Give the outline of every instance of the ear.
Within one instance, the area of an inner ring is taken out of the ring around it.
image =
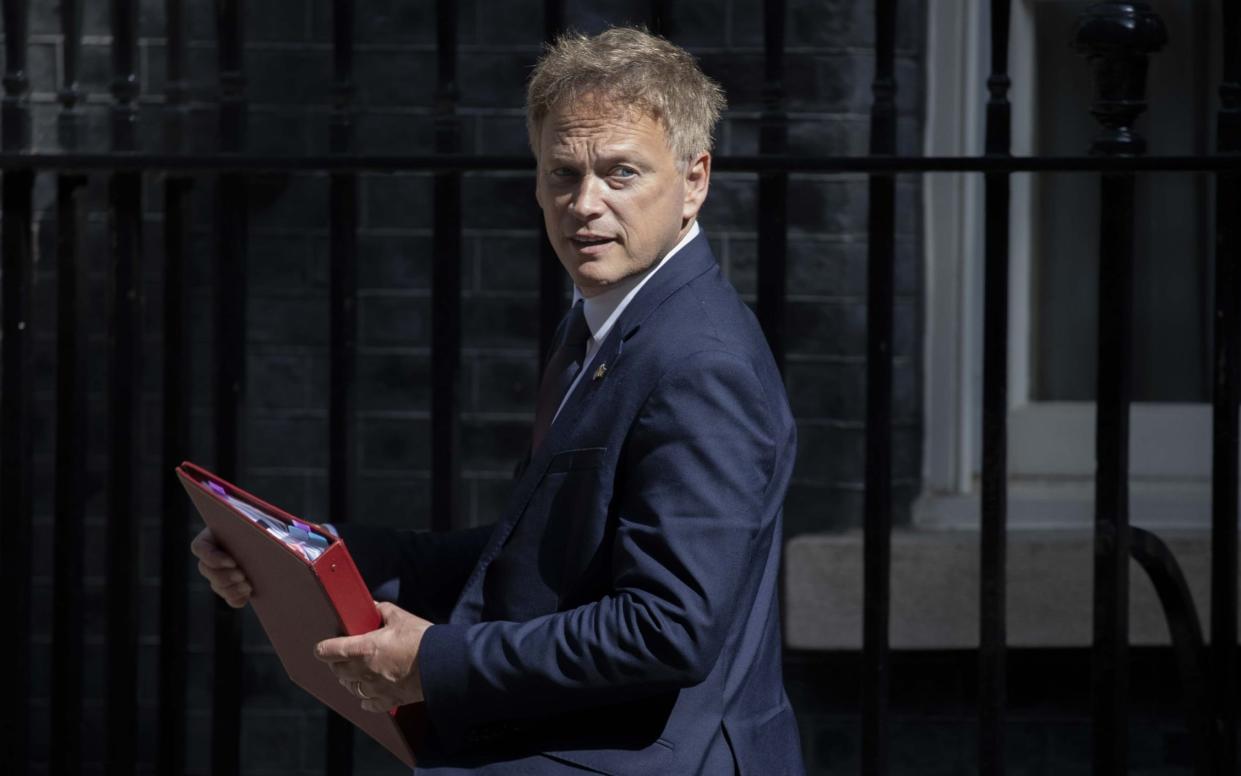
[[[687,163],[685,174],[685,196],[682,215],[682,225],[688,223],[696,217],[708,194],[711,165],[711,156],[709,152],[703,152]]]

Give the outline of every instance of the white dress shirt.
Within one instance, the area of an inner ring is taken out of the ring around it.
[[[557,410],[556,417],[583,377],[589,370],[601,344],[606,338],[628,305],[641,289],[670,259],[699,234],[700,229],[696,219],[687,234],[656,264],[650,269],[623,279],[596,296],[584,298],[583,311],[591,335],[588,339],[583,364]],[[573,304],[584,297],[575,286]]]

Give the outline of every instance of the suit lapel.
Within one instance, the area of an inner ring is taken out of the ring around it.
[[[614,330],[620,330],[623,340],[631,337],[650,314],[675,292],[710,269],[718,265],[705,237],[705,233],[701,233],[691,241],[652,277],[625,309]]]
[[[624,343],[637,331],[648,316],[672,294],[717,264],[703,234],[699,234],[653,276],[629,303],[587,367],[588,371],[571,393],[541,444],[518,479],[504,512],[467,583],[450,619],[454,623],[470,623],[478,621],[482,606],[481,581],[487,567],[500,551],[514,529],[555,453],[572,448],[571,439],[579,431],[578,418],[605,387],[617,385],[618,371],[624,368],[621,358]],[[606,365],[605,375],[595,380],[595,374],[601,365]]]

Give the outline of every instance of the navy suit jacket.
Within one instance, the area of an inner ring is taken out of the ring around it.
[[[772,776],[803,773],[797,726],[782,684],[778,590],[782,504],[794,464],[795,431],[782,381],[759,325],[723,274],[701,234],[665,264],[631,300],[512,489],[506,508],[494,527],[444,533],[385,533],[359,525],[340,527],[369,584],[400,578],[400,605],[437,623],[424,634],[419,661],[431,734],[420,754],[418,773],[553,773],[583,771],[622,775],[685,774]]]

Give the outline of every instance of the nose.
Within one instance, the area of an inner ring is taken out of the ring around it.
[[[584,221],[599,217],[604,213],[604,182],[592,175],[585,175],[582,179],[570,203],[570,209],[577,217]]]

